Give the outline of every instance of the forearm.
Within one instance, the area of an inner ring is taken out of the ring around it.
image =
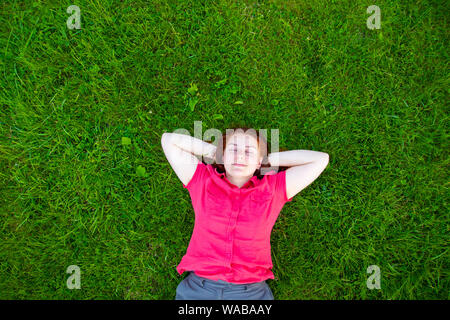
[[[216,150],[216,146],[210,143],[208,143],[194,137],[188,135],[175,133],[164,133],[163,136],[167,137],[168,141],[177,147],[183,150],[202,157],[202,158],[206,156],[210,158],[214,155]]]
[[[323,152],[308,150],[290,150],[288,151],[271,153],[268,155],[268,159],[271,166],[276,167],[281,166],[285,166],[287,167],[301,165],[324,159],[328,159],[329,155]]]

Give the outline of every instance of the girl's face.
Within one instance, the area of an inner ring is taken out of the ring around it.
[[[260,167],[262,160],[262,156],[260,156],[260,152],[256,138],[250,135],[238,132],[232,135],[227,141],[223,157],[224,164],[227,174],[234,176],[245,177],[252,176],[256,170]]]

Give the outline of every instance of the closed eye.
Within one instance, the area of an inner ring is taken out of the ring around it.
[[[252,151],[248,151],[247,149],[246,153],[254,153]],[[238,151],[236,149],[232,149],[233,153],[234,152]]]

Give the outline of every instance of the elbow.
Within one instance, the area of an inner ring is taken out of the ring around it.
[[[161,144],[164,148],[164,146],[170,135],[170,133],[164,132],[161,137]]]
[[[161,139],[167,138],[168,137],[170,133],[166,132],[164,132],[161,137]]]
[[[163,148],[166,146],[177,144],[178,140],[177,136],[173,133],[169,132],[165,132],[161,137],[161,144]]]
[[[324,156],[324,160],[323,160],[326,165],[328,165],[329,161],[329,154],[328,153],[324,153],[323,158]]]

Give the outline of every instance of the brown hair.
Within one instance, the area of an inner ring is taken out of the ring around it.
[[[217,147],[216,156],[215,162],[211,164],[212,167],[217,169],[218,173],[225,173],[225,167],[223,163],[223,155],[225,151],[225,147],[227,142],[227,139],[238,131],[240,131],[243,133],[252,135],[257,141],[259,147],[260,153],[263,157],[261,165],[261,168],[267,168],[271,167],[271,166],[268,160],[267,153],[268,148],[266,140],[264,136],[259,134],[259,132],[254,129],[243,126],[238,126],[227,130],[231,130],[231,133],[221,135],[222,139],[218,139]],[[257,176],[257,179],[263,179],[260,168],[256,169],[253,176]],[[280,166],[278,168],[278,172],[287,170],[290,167]],[[283,148],[279,148],[281,152],[287,150]],[[207,141],[205,142],[211,143],[211,141]]]

